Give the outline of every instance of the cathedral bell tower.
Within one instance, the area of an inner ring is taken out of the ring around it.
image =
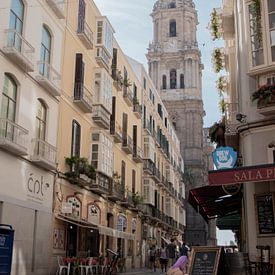
[[[196,33],[198,22],[195,6],[192,0],[158,0],[155,4],[151,15],[153,19],[154,31],[153,41],[149,45],[147,56],[149,67],[149,73],[156,87],[159,91],[162,99],[169,113],[181,143],[181,151],[185,164],[185,170],[186,174],[191,175],[186,183],[186,200],[188,196],[189,190],[204,185],[203,178],[204,167],[203,162],[203,118],[204,114],[201,89],[201,72],[203,68],[200,56],[201,56],[196,37]],[[185,239],[187,244],[194,245],[198,244],[203,245],[207,245],[208,233],[207,225],[199,214],[197,214],[191,206],[187,204],[187,210]]]

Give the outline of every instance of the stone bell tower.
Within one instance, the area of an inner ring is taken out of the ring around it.
[[[153,19],[154,29],[153,41],[149,45],[147,57],[149,65],[149,73],[156,87],[159,91],[162,99],[169,113],[181,143],[181,153],[184,159],[186,174],[191,175],[186,182],[186,198],[188,198],[189,190],[201,186],[205,184],[203,174],[204,169],[203,158],[203,118],[204,114],[201,88],[201,78],[203,66],[201,63],[201,56],[196,37],[196,33],[198,22],[195,6],[192,0],[158,0],[155,4],[151,15]],[[208,233],[208,227],[200,215],[197,214],[191,206],[187,203],[187,209],[185,239],[186,243],[192,245],[206,245],[209,238]]]

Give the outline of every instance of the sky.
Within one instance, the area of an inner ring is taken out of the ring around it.
[[[152,20],[150,14],[156,0],[122,0],[118,1],[112,0],[94,0],[102,14],[107,16],[115,30],[115,37],[125,54],[144,64],[144,66],[147,70],[147,61],[145,56],[150,41],[152,41],[153,31]],[[212,52],[215,47],[220,47],[223,45],[222,41],[212,41],[210,32],[207,28],[209,21],[211,12],[213,9],[221,6],[221,0],[194,0],[198,14],[198,18],[199,22],[197,36],[199,45],[202,55],[202,62],[204,65],[202,84],[202,89],[204,108],[206,114],[204,118],[204,127],[208,127],[221,118],[221,114],[218,105],[218,94],[216,88],[216,82],[218,75],[214,73],[212,69],[211,56]],[[232,232],[227,231],[217,231],[219,244],[229,244],[229,240],[234,240]]]

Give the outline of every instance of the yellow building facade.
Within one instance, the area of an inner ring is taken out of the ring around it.
[[[144,69],[136,70],[135,62],[125,55],[114,38],[114,30],[106,17],[101,15],[93,1],[80,0],[66,3],[61,78],[62,93],[59,104],[57,158],[58,166],[56,175],[54,192],[51,273],[56,271],[58,257],[96,257],[98,264],[103,265],[107,247],[114,251],[120,250],[122,260],[120,262],[121,269],[138,268],[145,265],[148,246],[154,243],[160,247],[162,242],[174,237],[181,241],[181,235],[184,231],[185,222],[184,201],[184,185],[182,181],[183,165],[179,149],[180,145],[166,111],[157,93]],[[148,97],[151,90],[155,93],[155,102],[153,106]],[[163,118],[159,118],[158,105],[162,105]],[[146,113],[151,114],[151,123],[155,122],[155,126],[147,124],[149,117]],[[144,86],[145,81],[148,86]]]

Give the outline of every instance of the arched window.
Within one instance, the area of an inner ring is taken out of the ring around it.
[[[177,73],[175,69],[172,69],[170,72],[170,89],[176,89],[177,87]]]
[[[9,42],[10,45],[15,47],[18,51],[21,51],[22,40],[20,36],[18,34],[22,35],[23,27],[24,9],[24,5],[22,0],[12,0],[11,4],[10,15],[9,29],[10,29],[8,36]]]
[[[184,74],[181,74],[180,77],[180,88],[183,89],[185,88],[184,79]]]
[[[36,136],[38,139],[45,140],[46,130],[46,120],[47,110],[45,104],[40,100],[38,100],[37,112],[36,119]]]
[[[164,89],[168,88],[167,87],[166,75],[163,75],[162,78],[162,88]]]
[[[51,39],[52,41],[51,35],[49,31],[46,26],[43,26],[42,33],[41,49],[40,56],[40,63],[41,61],[40,68],[40,74],[46,77],[49,77],[49,68],[51,53]]]
[[[168,8],[176,8],[176,3],[175,2],[171,2],[170,4],[169,2]]]
[[[17,90],[17,86],[15,82],[12,78],[12,77],[7,74],[5,74],[4,79],[4,83],[2,95],[1,114],[1,118],[5,118],[10,120],[14,122],[15,120],[16,108]]]
[[[169,36],[171,37],[175,37],[177,36],[176,29],[176,22],[175,20],[171,20],[170,22],[169,29]]]

